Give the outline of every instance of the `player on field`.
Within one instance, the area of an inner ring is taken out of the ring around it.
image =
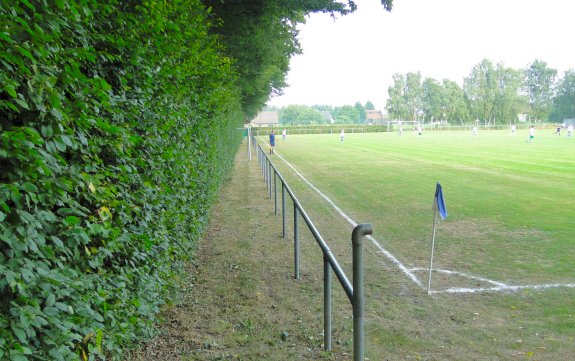
[[[558,125],[556,128],[556,132],[552,134],[558,134],[560,137],[561,133],[561,127],[562,129],[561,125]]]
[[[531,143],[533,142],[535,134],[535,129],[533,125],[532,125],[529,130],[529,137],[528,142]]]
[[[269,136],[270,150],[270,154],[274,154],[275,139],[275,135],[273,130],[272,130]]]

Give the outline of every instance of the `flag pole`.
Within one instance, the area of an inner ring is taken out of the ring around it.
[[[436,231],[437,218],[438,210],[437,205],[436,207],[434,207],[433,228],[432,241],[430,258],[428,284],[427,291],[428,296],[431,292],[432,269],[434,250],[435,239]],[[438,204],[437,203],[437,197],[435,197],[434,205]]]

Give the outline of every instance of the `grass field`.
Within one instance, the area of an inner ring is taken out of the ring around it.
[[[527,143],[528,131],[520,131],[514,138],[508,131],[481,131],[475,137],[469,132],[427,132],[420,137],[412,133],[347,134],[344,142],[340,143],[338,134],[291,136],[285,141],[276,139],[276,156],[272,156],[274,163],[296,193],[326,239],[348,268],[350,226],[281,159],[288,162],[356,222],[373,224],[375,238],[426,286],[433,215],[431,208],[436,181],[443,186],[449,217],[438,225],[434,268],[459,273],[434,275],[434,291],[444,291],[455,287],[479,291],[474,293],[437,293],[429,296],[376,249],[367,245],[366,268],[367,355],[370,359],[483,360],[527,359],[544,360],[570,360],[575,356],[575,242],[573,230],[575,223],[575,138],[553,136],[550,130],[539,130],[533,143]],[[494,286],[488,280],[509,286],[531,286],[513,290],[501,286],[498,291],[480,291]],[[305,256],[313,259],[313,241]],[[549,288],[536,288],[542,285],[554,285]]]

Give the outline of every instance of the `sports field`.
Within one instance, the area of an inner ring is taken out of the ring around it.
[[[412,132],[347,134],[342,144],[338,134],[289,136],[284,140],[276,138],[276,155],[272,156],[273,162],[292,187],[322,232],[344,259],[347,255],[341,243],[350,242],[342,213],[359,223],[372,223],[376,247],[367,244],[367,313],[372,301],[374,319],[366,324],[373,359],[377,359],[390,347],[409,346],[395,350],[394,359],[502,359],[525,356],[534,359],[565,359],[575,354],[575,231],[575,138],[553,135],[553,130],[539,129],[533,143],[527,143],[528,130],[521,130],[513,137],[509,131],[479,131],[477,137],[466,131],[429,131],[420,136]],[[426,295],[433,216],[432,205],[437,181],[442,184],[449,217],[437,225],[432,296]],[[386,319],[385,314],[392,315],[395,309],[400,326]],[[427,330],[442,329],[436,340]],[[442,349],[456,341],[457,347],[449,352]],[[397,302],[411,304],[405,310],[398,306]],[[474,356],[457,358],[457,352]],[[326,198],[340,209],[335,211]],[[393,290],[391,297],[384,289]],[[403,300],[402,292],[410,296]],[[391,277],[392,285],[384,280]]]

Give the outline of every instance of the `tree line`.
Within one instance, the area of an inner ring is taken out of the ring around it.
[[[371,101],[367,101],[364,105],[357,101],[354,105],[333,106],[329,105],[315,105],[311,106],[303,105],[289,105],[281,108],[273,107],[266,107],[265,110],[278,112],[278,118],[279,124],[287,126],[312,125],[317,125],[333,123],[338,124],[364,124],[366,121],[366,111],[376,109]]]
[[[422,79],[421,73],[393,74],[393,83],[388,90],[389,97],[386,104],[386,109],[391,119],[398,120],[415,120],[427,122],[444,122],[455,125],[477,121],[487,124],[504,124],[516,122],[521,114],[524,120],[535,122],[556,122],[561,123],[564,119],[575,118],[575,71],[568,69],[560,79],[556,70],[549,67],[544,61],[536,60],[527,68],[518,70],[483,59],[480,63],[474,66],[469,76],[465,77],[462,86],[453,81],[445,79],[441,82],[431,78]]]
[[[454,81],[445,79],[441,82],[432,78],[423,78],[420,72],[399,73],[393,74],[393,83],[388,89],[388,99],[385,107],[386,119],[395,120],[430,122],[440,122],[444,124],[459,125],[480,122],[484,124],[509,124],[520,120],[532,122],[551,122],[562,123],[564,119],[575,119],[575,70],[568,70],[559,78],[557,70],[550,68],[544,61],[536,60],[525,69],[515,69],[483,59],[480,63],[474,66],[469,76],[465,77],[462,86]],[[363,105],[358,101],[353,105],[334,106],[328,105],[290,105],[283,107],[268,107],[264,109],[278,111],[279,123],[283,125],[316,125],[329,123],[348,124],[366,124],[366,110],[374,109],[373,103],[369,101]]]

